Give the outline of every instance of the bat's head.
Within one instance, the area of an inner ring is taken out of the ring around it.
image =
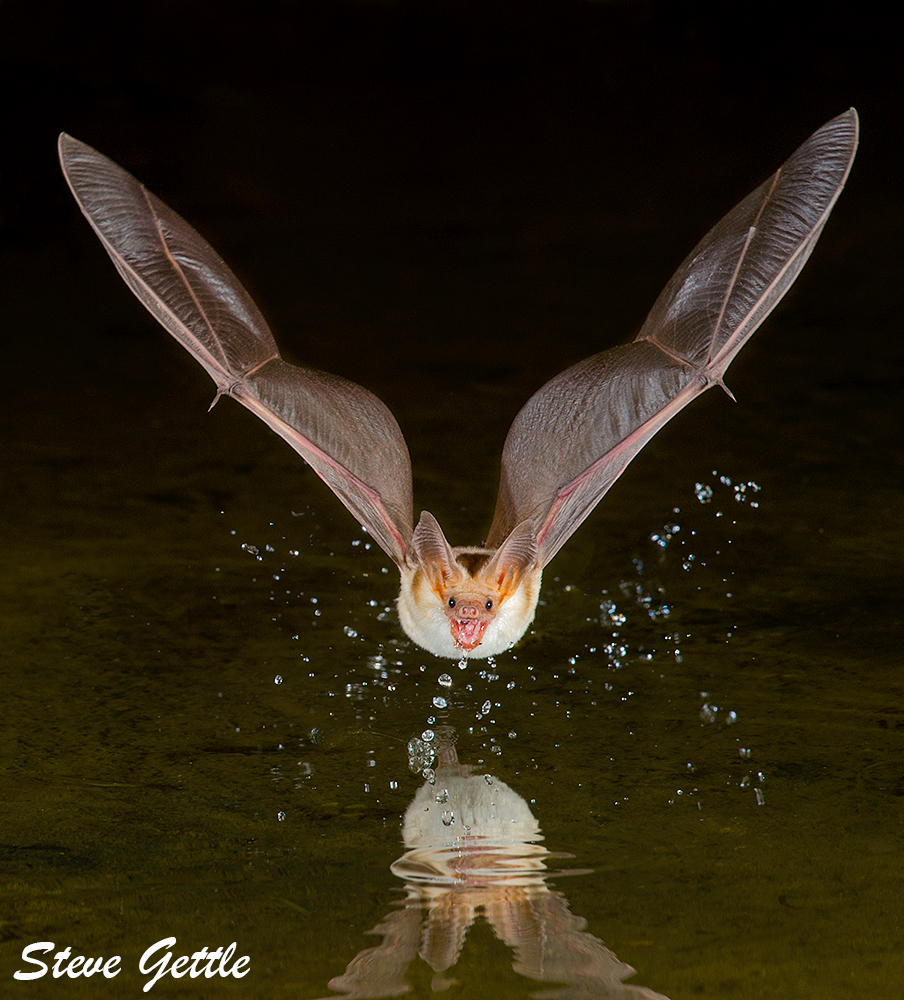
[[[405,631],[412,640],[435,655],[453,658],[492,656],[507,649],[521,637],[532,622],[539,592],[541,574],[534,531],[527,522],[515,528],[500,548],[494,551],[481,548],[451,548],[433,516],[424,511],[413,536],[411,566],[402,569],[402,587],[397,604],[400,621]]]

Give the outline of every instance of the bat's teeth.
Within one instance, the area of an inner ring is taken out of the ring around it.
[[[454,638],[457,646],[465,650],[470,651],[477,647],[482,640],[487,623],[476,619],[455,619]]]

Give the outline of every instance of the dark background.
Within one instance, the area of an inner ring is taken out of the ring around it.
[[[804,365],[813,349],[838,355],[838,378],[878,379],[887,400],[900,383],[900,349],[889,337],[900,279],[901,19],[851,4],[355,2],[243,4],[140,2],[117,5],[9,2],[2,5],[3,148],[0,157],[0,236],[8,264],[2,291],[10,375],[41,409],[76,384],[103,394],[116,381],[124,406],[142,407],[159,376],[204,379],[171,366],[175,350],[129,301],[78,214],[58,171],[53,142],[64,129],[123,164],[201,229],[252,288],[287,354],[365,383],[385,397],[408,435],[419,479],[438,444],[411,431],[437,421],[419,403],[448,396],[453,435],[483,440],[491,469],[507,424],[527,395],[565,365],[632,335],[672,270],[703,232],[826,120],[854,104],[861,111],[863,146],[849,186],[807,275],[806,325],[834,319],[814,340],[803,333],[779,363]],[[755,341],[737,368],[754,410],[771,369],[752,357],[772,349]],[[491,508],[495,472],[480,474],[477,502]]]
[[[503,344],[554,330],[564,359],[576,357],[601,338],[623,339],[640,320],[674,263],[717,215],[720,215],[822,122],[854,104],[863,118],[863,151],[838,214],[855,219],[866,207],[893,215],[901,159],[901,22],[870,6],[617,2],[219,4],[191,1],[127,4],[3,3],[2,61],[4,108],[0,224],[6,247],[32,247],[65,235],[81,245],[83,234],[53,157],[55,134],[64,129],[120,161],[200,225],[208,227],[229,260],[257,242],[260,254],[280,243],[264,310],[279,314],[283,339],[295,323],[306,353],[320,351],[324,334],[340,333],[328,356],[354,342],[350,364],[361,358],[361,338],[330,328],[320,310],[348,308],[364,278],[381,277],[383,298],[358,307],[377,326],[391,313],[392,343],[384,345],[396,360],[407,358],[420,338],[436,338],[460,378],[473,378],[509,352],[480,337],[481,362],[475,367],[468,327],[471,298],[491,299],[490,290],[463,288],[442,303],[420,301],[412,271],[439,261],[457,261],[465,279],[480,280],[478,264],[461,249],[472,226],[494,227],[484,252],[494,260],[506,257],[513,284],[495,293],[506,299]],[[577,244],[580,263],[598,274],[599,298],[593,303],[570,301],[566,273],[559,294],[565,302],[543,300],[532,279],[538,269],[556,265]],[[649,297],[625,303],[619,276],[642,269],[649,276]],[[357,274],[363,257],[393,259],[394,272]],[[876,281],[853,255],[848,283]],[[896,245],[884,246],[876,259],[890,270],[896,264]],[[342,232],[364,220],[369,247]],[[289,282],[295,288],[268,311],[269,298]],[[413,321],[419,304],[431,311]]]

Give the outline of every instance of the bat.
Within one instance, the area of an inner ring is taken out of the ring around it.
[[[261,312],[221,258],[188,223],[110,159],[64,133],[59,138],[60,163],[73,195],[128,286],[163,327],[184,346],[215,380],[215,402],[228,395],[249,409],[296,450],[396,564],[402,577],[397,609],[402,628],[413,641],[436,656],[456,658],[496,656],[519,641],[534,619],[544,568],[595,507],[636,454],[666,422],[709,387],[722,386],[729,363],[788,290],[808,258],[846,181],[858,144],[858,116],[852,108],[816,130],[776,172],[715,225],[685,259],[658,298],[634,341],[591,356],[566,370],[538,390],[517,415],[504,444],[495,514],[483,546],[451,547],[433,515],[424,510],[414,527],[410,457],[401,430],[388,408],[371,392],[338,376],[283,361]]]

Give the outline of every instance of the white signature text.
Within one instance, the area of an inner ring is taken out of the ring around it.
[[[232,960],[237,947],[235,941],[225,948],[208,949],[206,946],[195,952],[174,958],[172,950],[178,940],[174,937],[167,937],[153,944],[142,954],[138,966],[140,974],[153,976],[144,986],[142,991],[147,992],[165,975],[181,978],[187,975],[192,978],[204,977],[210,979],[216,976],[242,978],[250,971],[250,958],[244,955]],[[16,971],[13,977],[18,980],[33,980],[42,978],[50,971],[54,978],[67,978],[90,977],[98,973],[109,980],[120,973],[121,956],[116,955],[109,958],[73,955],[71,947],[67,946],[54,954],[51,965],[35,956],[52,952],[56,946],[53,942],[42,941],[26,946],[22,952],[22,960],[37,968],[33,971]]]

